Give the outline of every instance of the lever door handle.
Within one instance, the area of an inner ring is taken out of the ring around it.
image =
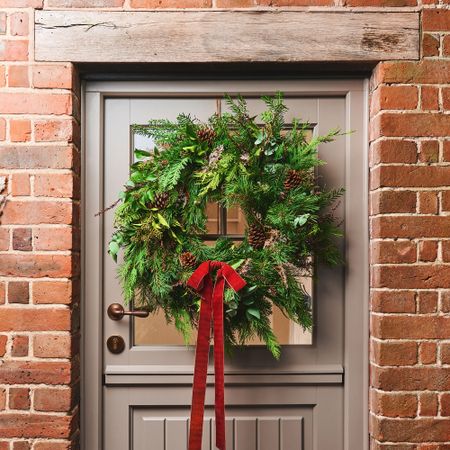
[[[114,303],[109,305],[107,312],[109,318],[116,321],[121,320],[125,315],[132,316],[140,318],[145,318],[149,316],[149,311],[140,310],[126,311],[122,305],[118,303]]]

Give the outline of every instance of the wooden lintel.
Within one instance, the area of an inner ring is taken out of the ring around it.
[[[93,63],[135,63],[274,62],[320,62],[377,61],[397,59],[419,59],[419,17],[417,12],[336,12],[247,10],[243,11],[149,11],[141,12],[119,11],[45,11],[35,12],[35,57],[37,61],[63,61]]]

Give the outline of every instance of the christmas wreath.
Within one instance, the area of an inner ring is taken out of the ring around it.
[[[115,230],[109,245],[109,252],[116,261],[119,250],[123,248],[123,258],[119,270],[125,300],[153,312],[162,308],[168,322],[173,322],[188,340],[193,328],[197,327],[200,301],[198,293],[188,288],[186,282],[200,263],[209,260],[223,261],[235,269],[248,285],[238,293],[226,288],[224,304],[224,337],[226,346],[239,345],[254,337],[260,337],[275,357],[279,357],[280,347],[272,329],[270,317],[274,307],[278,307],[286,316],[308,330],[312,325],[311,300],[302,283],[302,277],[313,276],[313,268],[316,263],[338,264],[342,259],[334,240],[340,233],[331,208],[343,190],[329,190],[317,180],[316,167],[324,163],[318,157],[318,145],[332,140],[340,131],[332,130],[328,135],[308,137],[309,125],[296,120],[288,127],[284,123],[285,106],[282,93],[270,97],[261,97],[267,108],[259,117],[251,117],[244,98],[226,98],[230,112],[211,116],[205,124],[186,114],[179,115],[176,121],[152,120],[146,126],[134,125],[135,132],[152,138],[155,145],[152,152],[135,149],[136,162],[131,166],[130,177],[119,197],[120,204],[115,212]],[[247,229],[240,242],[224,235],[211,244],[205,241],[207,220],[206,207],[209,202],[216,202],[223,208],[239,207],[245,217]]]

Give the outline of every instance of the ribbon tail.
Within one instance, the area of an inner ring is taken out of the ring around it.
[[[189,440],[189,450],[201,450],[204,415],[204,409],[206,385],[210,339],[212,308],[212,280],[209,275],[204,278],[204,286],[202,292],[202,298],[200,310],[200,314],[195,362],[190,425]]]
[[[220,450],[226,450],[225,437],[225,423],[224,388],[224,335],[223,298],[225,281],[222,276],[216,280],[213,296],[213,309],[214,331],[214,359],[215,381],[215,408],[216,430],[216,447]]]

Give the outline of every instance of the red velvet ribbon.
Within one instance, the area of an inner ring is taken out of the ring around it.
[[[202,298],[200,312],[194,374],[191,415],[189,439],[189,450],[201,450],[207,373],[211,326],[211,319],[213,319],[214,339],[215,402],[216,432],[216,447],[220,450],[225,450],[225,420],[224,397],[224,315],[223,299],[225,282],[236,292],[243,288],[247,284],[233,268],[223,262],[215,261],[206,261],[197,268],[188,281],[188,285],[199,292]],[[217,269],[215,282],[213,283],[212,272]]]

